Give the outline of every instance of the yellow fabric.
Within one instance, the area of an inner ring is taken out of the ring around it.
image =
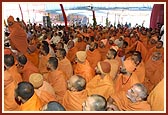
[[[21,107],[21,111],[40,111],[40,109],[43,105],[42,101],[40,99],[36,94],[35,92],[34,95],[27,101],[23,104],[21,104],[20,109]]]

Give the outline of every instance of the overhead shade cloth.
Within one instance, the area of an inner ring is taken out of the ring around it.
[[[157,28],[157,23],[159,23],[163,25],[164,23],[164,4],[154,4],[151,14],[150,23],[150,27],[154,29],[155,28]]]

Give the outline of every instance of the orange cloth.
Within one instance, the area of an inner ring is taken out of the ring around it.
[[[21,74],[18,72],[16,65],[14,65],[7,70],[12,76],[13,80],[17,83],[21,82],[22,80],[23,82]]]
[[[65,78],[65,74],[60,70],[54,70],[56,71],[49,72],[48,75],[48,83],[50,83],[53,88],[54,88],[56,96],[56,100],[61,103],[62,103],[63,97],[67,89],[67,84]]]
[[[136,70],[131,74],[136,74],[137,77],[140,83],[142,83],[144,81],[145,77],[145,65],[143,61],[141,61],[141,62],[136,68]]]
[[[64,59],[58,62],[58,69],[59,69],[65,73],[66,75],[66,80],[68,80],[73,74],[73,69],[70,61],[65,57]]]
[[[69,49],[66,55],[66,57],[71,61],[69,62],[73,63],[76,55],[77,50],[78,51],[77,47],[72,47],[74,48]]]
[[[92,68],[87,60],[83,63],[77,63],[74,70],[74,74],[80,75],[84,78],[85,78],[87,84],[94,76],[95,74],[95,72]]]
[[[118,74],[118,75],[115,82],[115,91],[117,92],[122,91],[126,91],[136,83],[140,83],[136,75],[137,74],[133,74],[129,77],[125,75],[121,74]]]
[[[147,51],[147,50],[145,46],[140,42],[139,41],[137,42],[136,51],[142,52],[141,53],[142,59],[144,62],[146,57]]]
[[[128,44],[128,46],[131,46],[131,38],[129,37],[124,37],[124,42],[125,40]]]
[[[141,39],[139,39],[143,45],[147,48],[148,38],[146,35],[143,35],[141,33],[139,38]]]
[[[18,104],[16,103],[14,93],[15,95],[15,88],[17,85],[17,83],[13,80],[12,75],[8,72],[10,71],[4,71],[4,111],[19,111],[20,109]]]
[[[23,70],[22,68],[22,73],[21,73],[23,81],[29,81],[29,76],[33,73],[39,73],[39,69],[31,62],[28,60],[27,61],[26,65],[25,63]]]
[[[81,42],[77,42],[75,43],[75,47],[77,47],[78,51],[85,51],[87,43],[86,45],[86,42],[82,41]]]
[[[142,59],[140,64],[139,62],[139,64],[136,68],[134,72],[131,74],[136,74],[137,77],[140,83],[142,83],[144,81],[145,77],[145,65]],[[131,58],[131,56],[126,59],[129,59],[130,61]]]
[[[145,73],[145,79],[143,83],[146,87],[147,88],[149,93],[150,93],[153,88],[162,80],[164,72],[164,64],[161,59],[157,61],[152,61],[151,56],[150,59],[146,62],[145,67],[146,72]]]
[[[88,95],[97,94],[101,95],[107,99],[110,95],[114,93],[115,91],[113,84],[113,82],[111,78],[112,77],[107,74],[108,75],[104,76],[103,80],[100,75],[96,75],[86,86],[86,89],[88,93]]]
[[[101,61],[105,60],[106,59],[106,55],[108,51],[108,48],[107,47],[103,48],[98,47],[98,49],[101,55]]]
[[[97,50],[99,49],[96,49],[92,52],[89,50],[86,51],[87,55],[87,59],[90,64],[90,65],[94,70],[95,68],[97,65],[97,64],[101,59],[101,55],[99,51]]]
[[[30,60],[37,68],[39,64],[39,54],[37,50],[35,52],[31,53],[32,54],[26,53],[25,55],[29,61]]]
[[[122,91],[118,93],[111,96],[114,100],[115,101],[114,104],[118,106],[116,107],[118,107],[120,111],[150,111],[151,109],[151,108],[147,101],[137,102],[134,103],[129,100],[126,96],[126,92],[124,91]]]
[[[38,68],[40,72],[42,75],[46,73],[48,73],[47,66],[48,61],[51,55],[49,54],[45,56],[44,55],[40,55],[39,62],[39,64]]]
[[[156,86],[151,92],[148,97],[147,100],[148,102],[151,106],[151,110],[154,111],[164,111],[164,101],[165,103],[164,94],[164,77]]]
[[[27,101],[23,104],[21,104],[20,109],[21,107],[21,111],[40,111],[40,109],[43,105],[41,100],[40,99],[36,94],[35,92],[32,97]]]
[[[112,79],[114,80],[116,77],[117,73],[119,69],[119,64],[118,60],[114,59],[108,60],[110,59],[106,59],[103,61],[109,62],[111,66],[111,68],[110,73],[109,73]]]
[[[13,25],[8,27],[9,29],[10,35],[9,35],[11,47],[18,50],[24,54],[27,52],[28,43],[27,40],[27,35],[25,31],[20,25],[19,23],[15,22],[14,21]]]
[[[48,82],[44,81],[43,80],[43,84],[40,88],[36,89],[35,90],[36,93],[39,98],[40,98],[44,105],[45,104],[46,104],[51,101],[56,101],[56,97],[55,92],[53,88]]]
[[[63,105],[67,111],[82,111],[82,105],[85,100],[86,100],[87,96],[87,91],[85,90],[77,92],[74,92],[67,90],[63,98]]]
[[[153,52],[161,52],[162,56],[162,60],[164,63],[164,48],[163,47],[159,49],[156,48],[156,47],[152,47],[154,48],[149,49],[146,56],[145,61],[145,62],[149,59]]]

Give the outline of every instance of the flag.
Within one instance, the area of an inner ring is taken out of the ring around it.
[[[66,30],[67,28],[67,18],[62,4],[60,4],[60,5],[62,12],[65,24]]]

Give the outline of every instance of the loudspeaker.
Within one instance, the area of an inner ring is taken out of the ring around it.
[[[51,27],[51,23],[50,18],[49,16],[43,16],[43,25],[46,27]]]

